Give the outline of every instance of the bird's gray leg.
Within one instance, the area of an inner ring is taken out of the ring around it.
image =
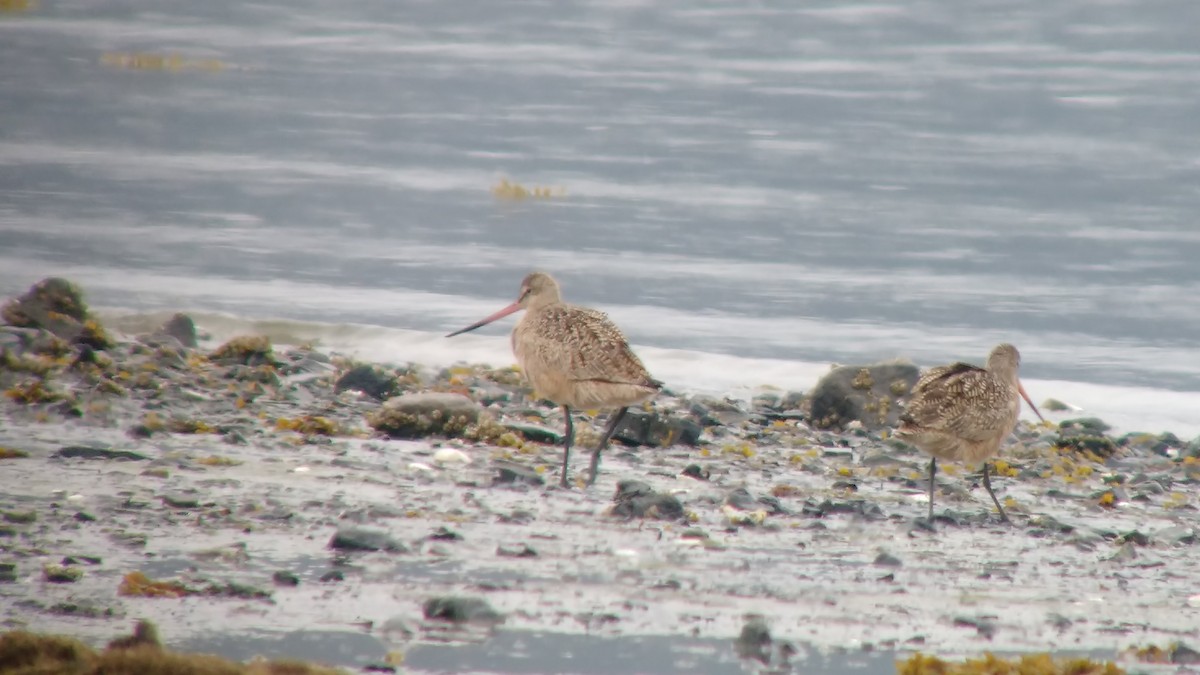
[[[565,429],[563,458],[562,463],[560,485],[565,488],[569,487],[568,480],[568,471],[570,451],[573,438],[573,426],[570,408],[566,405],[562,405],[562,409],[565,419]]]
[[[1000,513],[1001,520],[1005,522],[1010,522],[1004,510],[993,491],[990,484],[989,471],[989,463],[985,461],[983,468],[983,482],[985,487]]]
[[[931,525],[933,521],[934,507],[935,476],[936,470],[936,458],[931,458],[929,469],[929,503],[928,518]]]
[[[627,411],[628,407],[623,407],[613,413],[597,446],[593,451],[591,459],[588,485],[593,485],[597,477],[600,455],[607,445],[622,419]]]

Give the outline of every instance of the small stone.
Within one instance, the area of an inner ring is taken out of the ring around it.
[[[662,412],[651,412],[629,409],[613,434],[613,439],[631,446],[669,447],[675,445],[695,446],[699,440],[702,430],[701,426],[693,419]]]
[[[746,488],[737,488],[728,494],[725,501],[729,505],[741,510],[755,510],[759,508],[759,504]]]
[[[6,562],[4,563],[0,563],[0,583],[11,583],[16,582],[18,577],[16,564]]]
[[[1191,545],[1195,544],[1197,540],[1197,534],[1194,528],[1181,525],[1164,528],[1154,533],[1153,538],[1156,541],[1170,546]]]
[[[79,511],[74,514],[73,518],[77,521],[82,522],[94,522],[97,520],[95,516],[83,511]]]
[[[294,587],[299,585],[300,581],[299,577],[291,571],[281,570],[273,573],[272,577],[273,581],[276,585]]]
[[[449,596],[433,598],[425,602],[423,606],[423,614],[426,619],[458,623],[466,623],[492,625],[503,623],[504,619],[503,615],[496,611],[484,600],[477,598]]]
[[[336,381],[334,386],[335,392],[339,393],[347,390],[358,391],[379,401],[385,401],[401,392],[398,378],[393,374],[388,373],[375,366],[367,365],[359,365],[346,372]]]
[[[433,457],[434,463],[440,466],[455,465],[466,465],[471,463],[471,457],[462,451],[454,448],[439,448],[435,453]]]
[[[540,487],[545,481],[543,477],[531,468],[521,465],[507,462],[503,463],[497,462],[493,479],[493,485],[506,484],[516,484],[521,483]]]
[[[200,505],[199,499],[195,497],[177,494],[161,495],[162,502],[168,506],[173,508],[188,509],[198,508]]]
[[[997,630],[997,627],[993,617],[967,617],[962,616],[954,618],[954,626],[969,627],[975,628],[979,636],[989,640],[993,638]]]
[[[337,530],[329,542],[329,546],[334,549],[352,551],[384,551],[400,553],[407,553],[409,550],[407,546],[393,538],[386,532],[361,528],[342,528]]]
[[[55,457],[66,458],[100,459],[109,460],[117,459],[124,460],[141,461],[150,459],[145,455],[131,451],[117,450],[107,448],[87,446],[65,446],[55,453]]]
[[[344,573],[340,570],[330,570],[322,575],[318,580],[323,583],[338,582],[344,581],[345,577]]]
[[[702,467],[698,464],[690,464],[684,468],[680,475],[698,480],[707,481],[710,477],[710,472]]]
[[[897,557],[885,551],[881,551],[874,560],[873,564],[877,566],[898,567],[902,566],[902,561]]]
[[[428,540],[443,541],[459,541],[463,539],[462,535],[443,526],[440,527],[428,536]]]
[[[160,333],[173,337],[183,346],[189,348],[196,348],[198,344],[196,327],[192,318],[186,314],[180,313],[176,313],[165,323],[159,329]]]
[[[756,614],[746,616],[746,622],[735,641],[735,649],[740,658],[745,658],[753,659],[765,664],[771,662],[772,638],[764,617]]]
[[[527,441],[537,443],[542,443],[552,445],[558,445],[562,443],[563,439],[561,434],[553,430],[544,427],[527,424],[510,423],[503,425],[509,430],[519,435]]]
[[[611,515],[628,519],[637,518],[654,518],[666,520],[683,518],[683,506],[675,496],[656,492],[646,483],[634,480],[621,480],[618,485],[614,499],[615,504],[610,511]]]
[[[1171,663],[1177,665],[1193,665],[1200,664],[1200,652],[1187,646],[1182,643],[1176,643],[1172,649],[1170,655]]]
[[[1112,555],[1104,560],[1119,563],[1135,561],[1138,557],[1135,544],[1127,542],[1121,545],[1119,549]]]
[[[1073,409],[1065,403],[1057,399],[1051,398],[1046,398],[1041,405],[1041,409],[1053,412],[1063,412]]]
[[[509,546],[501,545],[497,547],[496,554],[501,557],[528,558],[538,556],[536,550],[524,543],[520,543],[515,545]]]

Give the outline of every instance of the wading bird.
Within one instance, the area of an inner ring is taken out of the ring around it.
[[[662,383],[651,377],[617,326],[603,312],[562,302],[558,283],[548,274],[534,271],[523,279],[516,302],[471,325],[447,335],[451,337],[473,330],[523,309],[525,313],[512,332],[511,340],[514,354],[526,378],[538,394],[562,407],[566,428],[560,485],[567,486],[569,456],[573,438],[572,409],[616,408],[592,454],[588,484],[595,483],[600,456],[629,407],[647,401],[662,389]]]
[[[1005,522],[1008,518],[990,485],[988,460],[997,454],[1001,444],[1015,428],[1020,412],[1020,395],[1040,419],[1044,420],[1018,379],[1020,356],[1016,347],[1007,343],[998,345],[990,352],[985,369],[962,362],[932,368],[923,374],[914,387],[896,435],[910,442],[931,456],[929,468],[929,518],[932,523],[936,465],[938,458],[946,461],[983,462],[983,483]]]

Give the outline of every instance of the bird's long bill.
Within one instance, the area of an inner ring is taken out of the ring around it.
[[[474,330],[518,311],[521,307],[518,301],[479,321],[466,327],[448,334],[444,337],[451,337]]]
[[[1046,421],[1027,393],[1022,384],[1018,380],[1018,390],[1020,394],[1042,422]]]

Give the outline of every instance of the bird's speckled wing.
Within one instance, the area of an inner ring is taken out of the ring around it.
[[[982,442],[993,436],[1014,418],[1011,409],[1012,394],[1007,386],[986,370],[966,363],[956,363],[931,369],[921,376],[901,417],[901,433],[932,431],[947,433],[968,441]]]
[[[660,388],[662,383],[651,377],[637,356],[633,353],[620,329],[603,312],[581,307],[562,304],[545,308],[530,317],[517,329],[522,334],[519,339],[514,333],[514,348],[522,351],[517,358],[527,361],[536,361],[546,368],[563,373],[573,382],[598,382]]]

